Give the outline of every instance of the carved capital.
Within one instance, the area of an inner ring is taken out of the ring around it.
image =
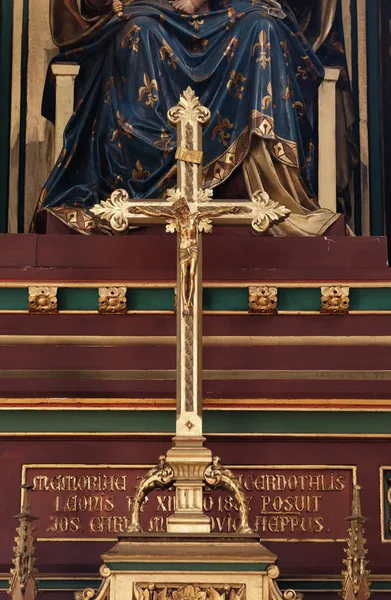
[[[350,288],[347,286],[334,285],[336,286],[321,287],[321,313],[336,315],[347,314],[349,309],[349,296]]]
[[[99,314],[121,314],[126,313],[127,309],[127,302],[126,298],[127,288],[125,287],[107,287],[99,288]]]
[[[53,314],[58,312],[57,297],[57,287],[35,286],[28,287],[29,293],[29,313]]]
[[[277,287],[261,286],[249,286],[249,314],[276,314],[277,310],[277,297],[278,291]]]

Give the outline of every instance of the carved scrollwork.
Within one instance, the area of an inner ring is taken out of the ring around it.
[[[95,595],[95,590],[91,588],[87,588],[83,590],[74,592],[74,596],[75,600],[91,600]]]
[[[230,469],[223,467],[223,466],[219,457],[213,457],[212,463],[206,468],[204,475],[204,480],[208,487],[212,489],[223,489],[229,492],[237,502],[240,521],[236,532],[244,534],[252,533],[252,530],[249,525],[249,511],[244,490],[240,482]]]
[[[128,533],[141,532],[142,528],[140,522],[140,514],[141,506],[147,495],[155,489],[166,489],[172,485],[175,479],[172,467],[168,464],[164,455],[161,455],[159,459],[158,465],[149,470],[141,480],[137,488],[133,499],[130,518],[131,522],[129,527],[127,530]]]
[[[92,600],[94,597],[94,600],[110,600],[111,571],[107,565],[103,564],[100,568],[99,573],[103,580],[98,591],[91,588],[87,588],[81,591],[76,591],[74,594],[74,600]]]
[[[303,594],[298,593],[291,589],[289,589],[284,592],[280,590],[276,581],[279,576],[280,572],[278,567],[274,564],[267,568],[267,573],[269,581],[270,600],[303,600]]]

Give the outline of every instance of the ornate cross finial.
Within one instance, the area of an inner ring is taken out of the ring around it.
[[[361,510],[360,493],[361,487],[355,484],[353,491],[352,514],[346,520],[350,522],[348,543],[348,548],[345,549],[346,557],[343,561],[347,568],[341,573],[344,577],[343,589],[341,595],[344,600],[366,600],[371,596],[368,579],[370,572],[366,569],[368,562],[366,559],[367,549],[365,548],[366,540],[364,536],[365,531],[363,526],[367,519],[363,516]]]
[[[22,509],[20,514],[14,517],[19,520],[19,525],[16,530],[18,535],[15,538],[16,545],[14,548],[15,557],[13,560],[14,568],[11,569],[10,589],[7,591],[13,600],[34,600],[37,594],[36,579],[37,570],[34,567],[35,560],[34,556],[35,552],[35,547],[34,530],[33,523],[38,518],[32,515],[30,502],[29,493],[33,486],[25,483],[22,487]]]

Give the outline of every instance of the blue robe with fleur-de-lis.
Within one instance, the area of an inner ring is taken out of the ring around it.
[[[250,149],[251,140],[256,136],[265,139],[273,159],[298,170],[309,190],[313,148],[312,102],[323,75],[322,66],[305,39],[292,15],[275,10],[273,0],[215,0],[207,12],[192,16],[175,11],[167,0],[135,0],[125,5],[124,18],[110,14],[82,36],[78,43],[63,49],[55,61],[79,62],[81,68],[76,87],[75,111],[65,131],[64,148],[42,194],[39,209],[57,209],[57,215],[64,220],[68,209],[87,209],[109,195],[116,188],[125,188],[133,198],[156,198],[175,183],[176,130],[167,123],[167,111],[178,102],[180,93],[190,85],[202,104],[210,109],[213,118],[203,131],[204,169],[205,184],[214,187],[225,181],[244,160]],[[53,100],[54,82],[49,75],[43,110],[49,118]],[[80,224],[74,224],[76,229],[84,229]]]

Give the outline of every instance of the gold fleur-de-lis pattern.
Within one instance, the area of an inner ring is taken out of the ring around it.
[[[132,179],[137,180],[143,180],[151,176],[151,172],[148,170],[143,168],[143,166],[140,160],[139,159],[136,163],[136,167],[132,172]]]
[[[111,90],[114,85],[114,77],[111,77],[105,82],[104,87],[104,103],[106,104],[111,103]]]
[[[271,54],[271,45],[268,39],[266,31],[262,30],[259,34],[259,38],[257,43],[253,45],[252,56],[254,56],[259,50],[259,54],[255,61],[261,64],[262,68],[265,69],[272,59]]]
[[[138,52],[139,48],[141,27],[135,24],[128,29],[128,30],[123,37],[121,43],[121,47],[124,48],[127,46],[133,51]]]
[[[155,103],[158,101],[158,97],[159,87],[156,79],[151,79],[145,72],[143,78],[144,85],[139,88],[138,95],[138,102],[145,101],[146,106],[154,107]]]
[[[226,87],[231,94],[235,97],[241,99],[243,98],[244,86],[247,79],[243,74],[232,70],[230,74],[230,77]]]
[[[175,143],[173,140],[171,135],[162,127],[160,135],[160,139],[153,144],[163,152],[164,158],[167,158],[174,148],[175,147]]]
[[[229,42],[224,52],[224,56],[226,56],[229,62],[234,58],[235,54],[235,52],[239,49],[240,45],[239,41],[237,37],[233,37]]]
[[[230,122],[228,118],[223,118],[218,110],[217,115],[217,124],[213,130],[211,138],[213,142],[218,136],[218,142],[223,144],[225,146],[229,146],[229,139],[231,135],[230,133],[225,131],[227,129],[232,129],[234,126],[234,124]]]
[[[205,21],[202,19],[200,19],[198,15],[194,15],[192,20],[189,21],[189,23],[194,29],[194,30],[198,32],[200,30],[200,26],[204,25]]]
[[[273,99],[273,93],[272,86],[271,82],[269,82],[267,87],[267,91],[268,93],[262,98],[261,107],[262,105],[262,110],[267,110],[271,104]]]
[[[168,184],[173,185],[176,174],[175,157],[176,141],[175,128],[166,122],[167,109],[176,104],[178,95],[189,83],[202,103],[211,109],[214,118],[203,130],[204,165],[212,185],[226,180],[251,149],[251,136],[267,139],[267,151],[280,163],[301,169],[302,176],[307,183],[306,165],[311,134],[308,108],[315,95],[321,75],[321,65],[294,23],[267,14],[268,0],[219,0],[215,10],[195,9],[195,14],[184,14],[162,4],[161,9],[129,1],[124,4],[124,20],[116,22],[115,18],[101,26],[99,22],[82,40],[83,48],[76,50],[68,59],[80,58],[81,67],[76,88],[76,109],[72,122],[78,135],[69,135],[56,169],[58,181],[73,181],[75,190],[80,182],[93,181],[97,193],[103,196],[110,187],[127,189],[133,197],[160,197]],[[54,179],[48,183],[44,207],[54,201],[54,191],[63,193]],[[101,145],[110,146],[110,160],[95,161],[90,148],[101,155]],[[99,46],[100,60],[93,62],[92,57]],[[88,143],[79,146],[74,140],[86,139]],[[99,188],[101,181],[108,182],[104,190]],[[69,172],[60,177],[66,167]]]
[[[228,31],[244,14],[243,12],[237,12],[233,7],[229,7],[227,11],[228,22],[226,26],[226,30]]]
[[[174,70],[176,70],[178,60],[173,51],[171,47],[165,39],[163,39],[163,44],[160,49],[160,57],[163,62],[167,59],[167,63],[168,65],[173,67]]]
[[[126,122],[121,112],[117,110],[116,114],[117,128],[113,130],[111,135],[110,142],[118,142],[121,134],[124,134],[128,139],[132,139],[133,128],[130,123]],[[120,143],[117,144],[121,147]]]

